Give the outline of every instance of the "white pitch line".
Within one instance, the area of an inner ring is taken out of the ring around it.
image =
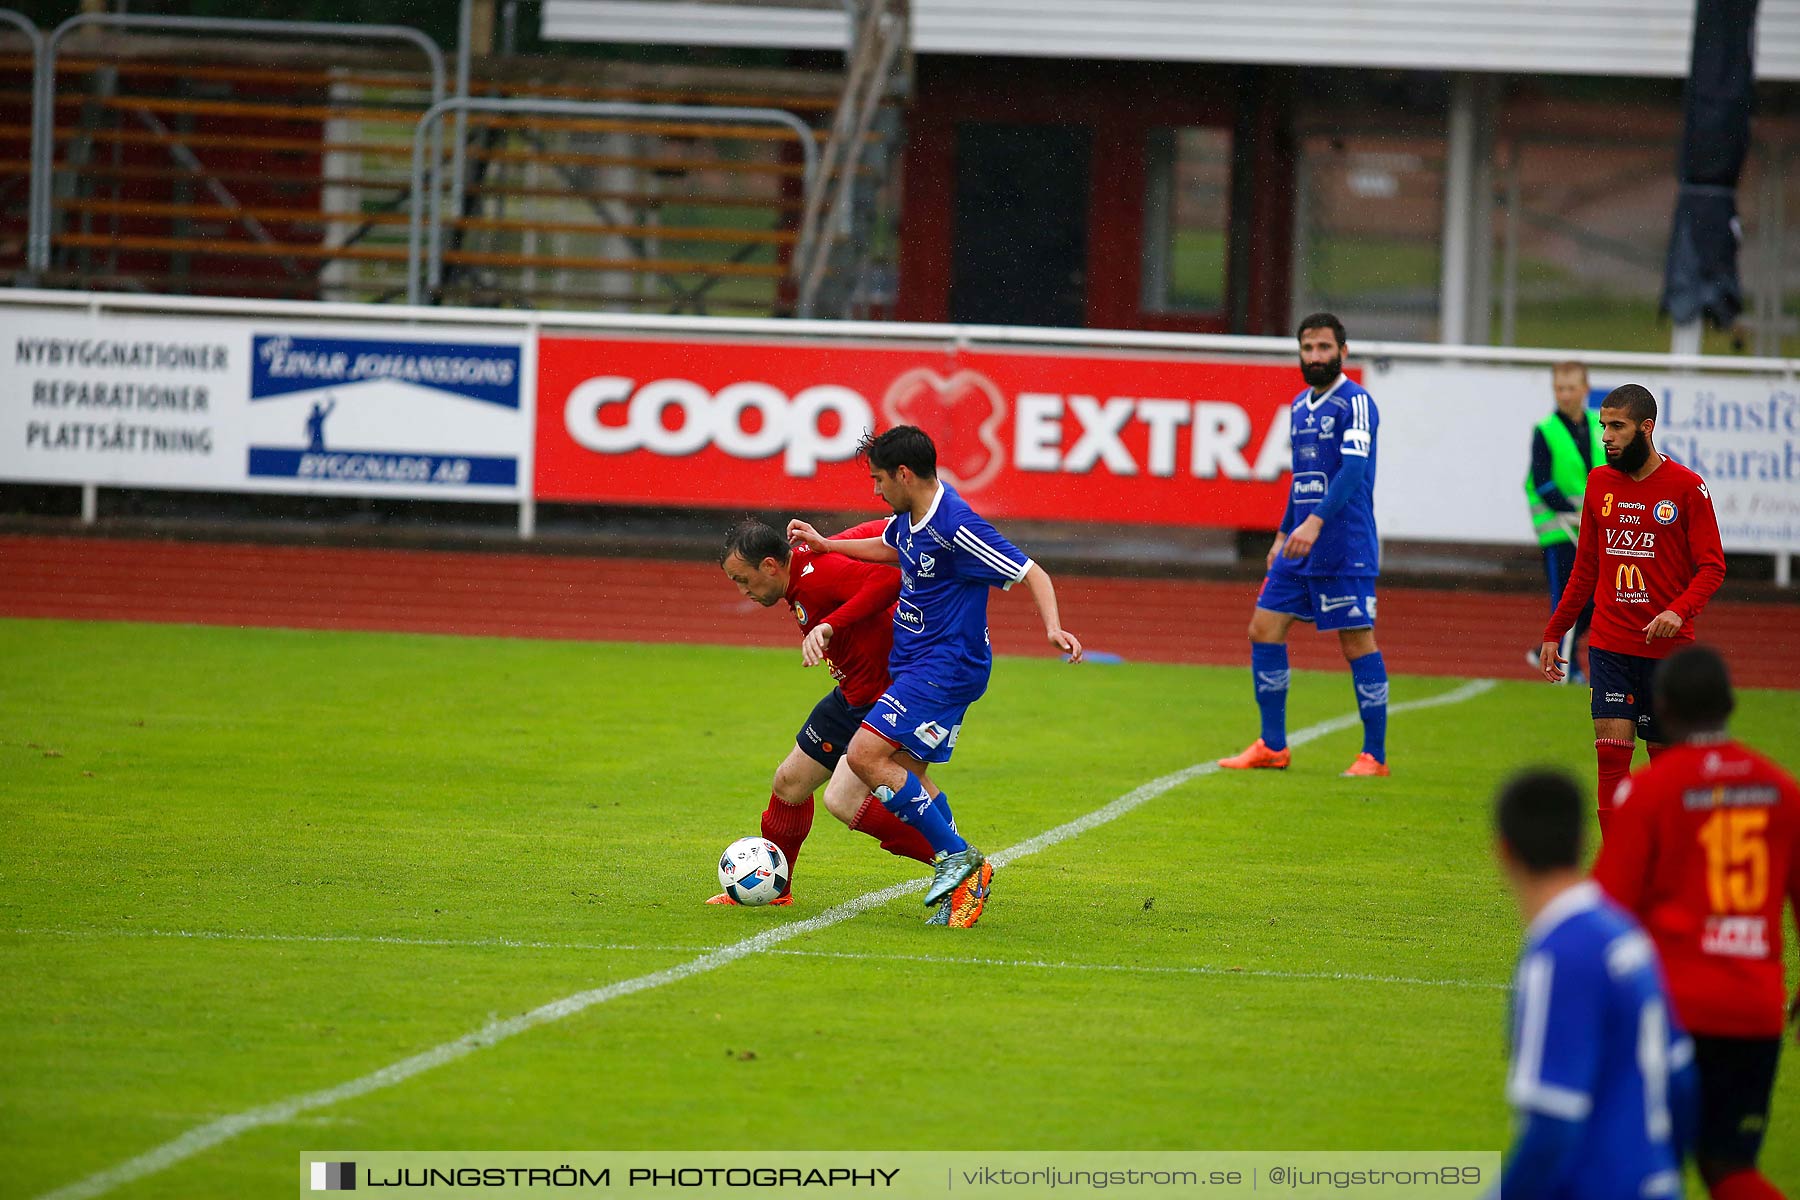
[[[823,930],[927,886],[928,880],[921,878],[900,882],[841,903],[812,918],[790,922],[666,969],[567,996],[506,1020],[491,1021],[483,1027],[335,1087],[307,1093],[217,1119],[135,1157],[40,1196],[38,1200],[87,1200],[127,1183],[161,1171],[252,1129],[288,1122],[300,1115],[392,1086],[534,1028],[572,1016],[600,1004],[702,974],[809,933]],[[1166,775],[1142,785],[1104,807],[990,856],[997,866],[1011,862],[1113,821],[1185,782],[1220,769],[1209,761]],[[1390,706],[1390,714],[1461,703],[1494,688],[1493,680],[1476,680],[1439,695]],[[1310,726],[1289,736],[1290,745],[1302,744],[1358,724],[1360,716],[1350,714]]]
[[[1371,983],[1431,987],[1508,988],[1510,983],[1448,978],[1432,978],[1340,972],[1302,972],[1222,966],[1103,963],[1055,960],[896,954],[773,948],[765,952],[769,955],[869,962],[897,962],[960,966],[984,966],[1052,970],[1189,975]],[[216,931],[15,929],[13,933],[20,936],[79,939],[160,939],[246,942],[356,944],[432,948],[547,950],[589,952],[703,953],[711,947],[636,944],[535,942],[509,939],[413,939],[391,936],[265,934]]]

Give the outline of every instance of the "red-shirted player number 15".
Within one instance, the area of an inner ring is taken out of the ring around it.
[[[1719,808],[1708,818],[1699,831],[1699,837],[1707,857],[1707,880],[1710,903],[1715,914],[1746,914],[1761,912],[1768,895],[1769,858],[1766,836],[1769,814],[1766,809],[1739,809]]]

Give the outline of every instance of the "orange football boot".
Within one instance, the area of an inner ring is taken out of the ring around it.
[[[1366,777],[1386,777],[1390,775],[1389,767],[1365,752],[1359,754],[1350,767],[1341,773],[1341,777],[1349,778]]]
[[[1218,760],[1217,766],[1226,769],[1286,769],[1291,763],[1291,753],[1287,747],[1275,752],[1269,749],[1263,739],[1259,737],[1254,743],[1238,755]]]
[[[705,901],[709,905],[744,906],[726,893],[721,893]],[[787,906],[793,903],[791,892],[782,895],[771,901],[765,906]]]
[[[961,883],[951,894],[948,926],[956,928],[967,928],[975,925],[984,911],[986,901],[990,892],[993,869],[992,864],[984,860],[980,868]]]

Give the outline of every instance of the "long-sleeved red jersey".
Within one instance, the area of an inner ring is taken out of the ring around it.
[[[1575,564],[1560,603],[1544,632],[1543,641],[1559,641],[1590,598],[1596,603],[1589,645],[1612,653],[1659,659],[1695,639],[1694,619],[1724,579],[1725,562],[1711,498],[1701,477],[1667,457],[1641,482],[1611,465],[1594,468],[1587,481]],[[1644,627],[1666,609],[1681,615],[1684,624],[1677,636],[1646,641]]]
[[[872,703],[887,689],[893,636],[892,611],[901,587],[900,573],[895,566],[860,562],[835,553],[815,554],[804,546],[794,547],[789,560],[789,584],[785,597],[804,633],[823,623],[832,624],[832,636],[827,648],[827,662],[849,704],[858,707]],[[872,520],[837,535],[846,539],[880,537],[886,520]]]

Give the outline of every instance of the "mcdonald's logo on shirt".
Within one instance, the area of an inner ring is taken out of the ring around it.
[[[1624,563],[1617,566],[1615,572],[1615,601],[1621,603],[1646,603],[1650,601],[1645,574],[1640,566],[1630,563]]]

